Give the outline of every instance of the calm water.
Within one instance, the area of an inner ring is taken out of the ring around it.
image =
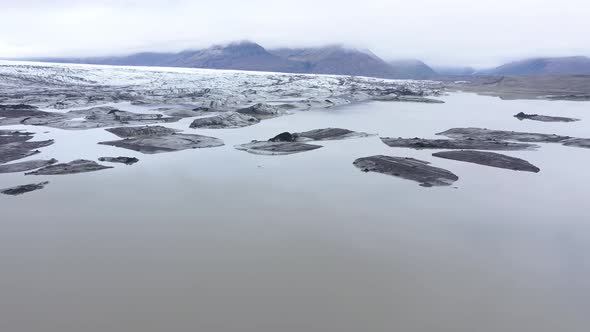
[[[590,150],[544,144],[538,151],[508,152],[542,168],[539,174],[510,171],[430,157],[431,152],[389,148],[376,137],[321,143],[325,148],[290,156],[260,156],[234,150],[233,145],[273,136],[282,131],[300,131],[325,127],[340,127],[388,136],[428,137],[452,127],[470,126],[561,134],[590,137],[590,104],[569,102],[511,101],[466,94],[454,94],[444,98],[447,104],[373,103],[337,109],[303,112],[237,130],[187,130],[190,118],[169,126],[224,139],[226,147],[147,155],[94,143],[116,138],[104,130],[72,131],[35,127],[26,129],[38,132],[36,139],[55,138],[57,143],[33,158],[54,157],[62,161],[103,156],[137,156],[139,164],[88,174],[46,177],[0,174],[0,187],[51,180],[46,189],[17,197],[0,196],[0,331],[13,332],[148,332],[171,331],[258,332],[345,331],[586,332],[590,327],[590,171]],[[455,188],[421,188],[414,182],[356,170],[351,161],[374,154],[417,157],[454,172],[460,177]],[[582,118],[578,123],[543,123],[512,118],[519,111]]]

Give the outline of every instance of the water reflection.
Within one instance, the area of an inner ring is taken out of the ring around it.
[[[586,103],[506,100],[456,93],[445,98],[447,104],[375,103],[331,110],[304,112],[236,130],[188,130],[190,118],[169,126],[224,139],[226,147],[147,156],[94,143],[115,137],[102,129],[79,132],[34,127],[38,139],[55,138],[57,142],[35,158],[55,157],[61,161],[123,155],[141,159],[133,166],[118,165],[112,170],[71,176],[31,178],[13,174],[0,174],[2,187],[48,179],[52,183],[44,190],[18,197],[1,197],[0,268],[0,331],[138,331],[395,331],[586,331],[590,320],[590,229],[585,204],[590,195],[589,150],[544,144],[539,151],[507,152],[541,167],[540,174],[509,171],[430,157],[431,152],[388,148],[377,137],[326,143],[322,149],[296,155],[273,157],[247,154],[233,149],[233,145],[271,137],[282,131],[301,131],[325,127],[338,127],[396,137],[433,137],[436,132],[463,126],[552,133],[586,137],[590,135]],[[351,165],[354,159],[375,154],[407,156],[428,160],[459,175],[458,188],[421,188],[415,183],[378,174],[364,174]],[[520,111],[584,119],[569,124],[519,121],[511,117]]]

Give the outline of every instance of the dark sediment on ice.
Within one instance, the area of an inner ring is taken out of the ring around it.
[[[20,185],[20,186],[13,187],[0,190],[0,193],[7,195],[17,196],[20,195],[30,192],[42,189],[47,185],[50,183],[46,181],[47,182],[43,182],[35,184]]]
[[[0,164],[24,158],[41,152],[37,149],[48,146],[55,142],[52,140],[28,142],[33,136],[27,133],[3,131],[0,134],[1,139],[0,140]]]
[[[520,120],[525,120],[525,119],[537,121],[548,122],[571,122],[580,121],[579,119],[564,117],[549,116],[534,114],[527,114],[523,112],[521,112],[513,116]]]
[[[236,149],[244,151],[255,154],[274,155],[284,155],[298,153],[302,152],[309,151],[321,148],[323,146],[309,144],[305,143],[295,142],[281,142],[259,141],[253,141],[253,142],[235,146]]]
[[[355,166],[364,172],[375,172],[398,177],[414,181],[419,182],[421,186],[427,187],[438,186],[450,186],[459,178],[450,171],[440,168],[429,166],[428,162],[411,158],[378,155],[358,159],[353,162]]]
[[[552,134],[533,133],[484,129],[480,128],[455,128],[436,134],[458,139],[488,140],[509,141],[529,142],[546,143],[560,143],[566,146],[585,148],[590,148],[590,138],[577,138]]]
[[[483,151],[473,151],[466,150],[462,151],[446,151],[434,153],[433,156],[442,158],[488,166],[513,170],[518,171],[524,171],[537,173],[541,170],[527,161],[522,159],[496,153]]]
[[[107,131],[114,134],[119,137],[124,138],[136,137],[149,136],[163,136],[173,134],[178,132],[178,130],[166,127],[160,126],[142,126],[140,127],[120,127],[105,129]]]
[[[257,118],[246,114],[242,114],[237,112],[227,112],[215,116],[203,118],[196,119],[190,124],[190,128],[220,129],[233,128],[239,128],[253,125],[258,123],[261,121]]]
[[[184,118],[202,116],[207,114],[205,111],[191,107],[163,107],[154,109],[154,111],[161,113],[169,117],[176,118]]]
[[[468,139],[432,139],[410,138],[393,138],[383,137],[381,139],[383,143],[391,147],[409,148],[418,149],[466,149],[489,150],[507,151],[518,150],[530,150],[538,148],[537,145],[522,143],[517,143],[494,140],[485,140],[466,138]]]
[[[552,134],[533,133],[498,130],[494,130],[479,128],[453,128],[446,131],[436,134],[455,139],[468,139],[489,140],[512,141],[542,143],[560,143],[573,138],[568,136],[563,136]]]
[[[243,108],[237,110],[238,113],[249,115],[254,117],[260,120],[271,118],[283,115],[285,112],[276,106],[268,104],[263,103],[259,103],[249,107]]]
[[[101,142],[98,144],[114,146],[140,152],[146,154],[152,154],[179,151],[189,149],[217,147],[224,145],[223,141],[217,138],[199,135],[185,134],[171,134],[169,135],[142,136],[113,141]]]
[[[49,122],[52,121],[65,118],[64,116],[57,113],[53,113],[42,111],[40,111],[37,107],[29,105],[23,104],[17,104],[13,105],[0,105],[0,126],[10,125],[14,125],[23,124],[24,121],[30,119],[35,119],[40,122],[43,121]]]
[[[62,129],[77,130],[91,129],[96,128],[114,126],[125,124],[132,125],[174,122],[178,121],[180,117],[166,117],[161,114],[145,114],[135,113],[117,109],[109,106],[98,107],[82,110],[76,110],[65,113],[50,112],[40,111],[35,107],[27,105],[7,105],[13,107],[0,109],[0,125],[9,125],[20,124],[38,126],[44,126]]]
[[[121,157],[100,157],[98,160],[102,162],[121,163],[128,165],[131,165],[136,163],[139,162],[139,158],[129,157],[125,157],[119,156]]]
[[[563,145],[566,146],[584,148],[590,148],[590,139],[586,138],[575,138],[573,139],[567,140],[563,142]]]
[[[52,159],[48,160],[33,160],[2,165],[0,165],[0,173],[10,173],[25,172],[39,168],[47,166],[52,165],[58,162],[56,159]]]
[[[32,172],[26,173],[24,174],[29,175],[61,175],[83,173],[97,171],[111,168],[113,167],[105,166],[101,165],[93,161],[80,159],[66,163],[63,163],[47,166]]]
[[[271,142],[294,142],[317,141],[337,140],[357,138],[372,136],[374,135],[362,132],[357,132],[346,129],[336,128],[325,128],[319,129],[296,133],[284,132],[270,139]]]
[[[24,142],[29,140],[33,138],[33,133],[25,132],[21,131],[7,130],[0,130],[0,145],[5,144],[19,142]]]

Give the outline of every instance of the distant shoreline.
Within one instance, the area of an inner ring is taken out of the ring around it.
[[[449,78],[446,80],[441,81],[445,90],[452,91],[472,92],[482,95],[496,96],[506,100],[525,99],[561,100],[574,101],[590,101],[590,75],[541,75],[539,76],[524,76],[470,77],[463,77],[453,80]]]

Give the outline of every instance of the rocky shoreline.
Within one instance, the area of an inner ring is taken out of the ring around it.
[[[537,99],[555,101],[590,101],[590,75],[533,75],[529,76],[476,76],[454,77],[441,77],[441,87],[447,91],[462,92],[470,92],[482,95],[498,97],[505,100],[528,99]]]

